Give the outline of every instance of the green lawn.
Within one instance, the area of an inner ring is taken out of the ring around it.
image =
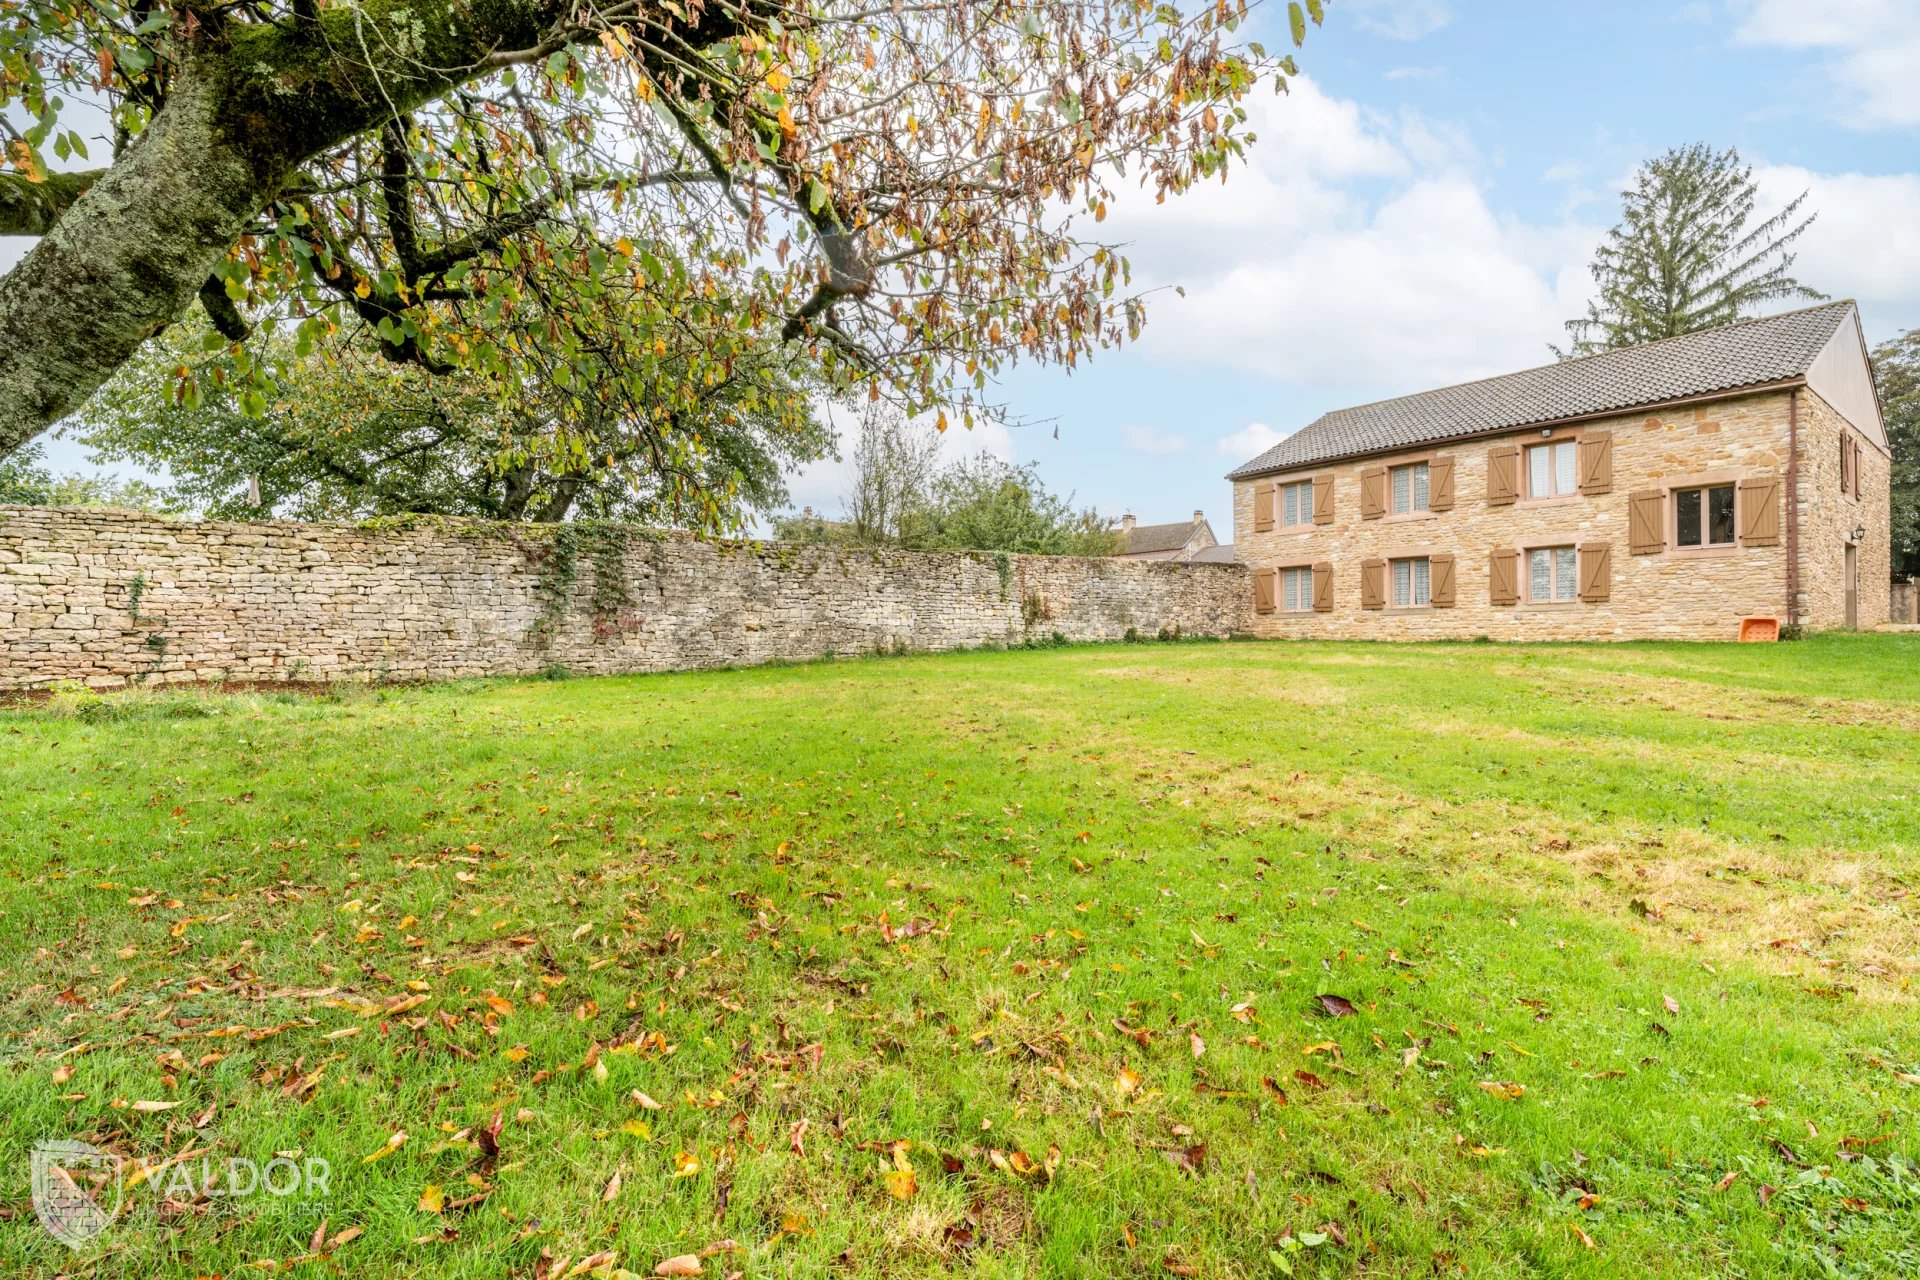
[[[634,1273],[710,1246],[706,1276],[1621,1276],[1920,1275],[1920,636],[1830,637],[1790,645],[1570,647],[1162,644],[894,659],[665,677],[484,683],[317,698],[161,694],[0,712],[0,1253],[7,1274],[566,1277],[603,1252]],[[41,1232],[28,1199],[28,1149],[39,1138],[81,1138],[131,1159],[325,1158],[333,1171],[324,1201],[188,1196],[163,1173],[130,1192],[122,1219],[77,1253]]]

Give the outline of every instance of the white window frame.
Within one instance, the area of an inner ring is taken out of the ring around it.
[[[1552,546],[1530,546],[1523,549],[1525,584],[1523,599],[1529,604],[1562,604],[1578,602],[1578,580],[1579,568],[1577,547],[1571,543]],[[1547,594],[1543,596],[1535,593],[1534,560],[1536,556],[1547,556]]]
[[[1313,482],[1309,480],[1278,485],[1279,495],[1276,501],[1277,521],[1280,527],[1298,527],[1311,525],[1313,521]],[[1294,500],[1294,518],[1288,518],[1286,502],[1289,497]]]
[[[1389,606],[1394,609],[1425,609],[1431,607],[1431,562],[1428,556],[1394,558],[1388,562],[1388,580]],[[1403,566],[1405,570],[1405,591],[1401,590]]]
[[[1670,493],[1671,511],[1671,532],[1674,550],[1687,553],[1733,549],[1738,545],[1739,517],[1739,485],[1733,481],[1717,481],[1712,483],[1684,484],[1673,488]],[[1709,541],[1712,528],[1711,492],[1722,489],[1729,491],[1732,508],[1731,535],[1724,541]],[[1682,527],[1679,508],[1682,494],[1700,493],[1699,533],[1701,541],[1687,544],[1681,540]]]
[[[1281,567],[1276,611],[1284,613],[1303,613],[1313,611],[1313,572],[1311,566]]]
[[[1563,438],[1525,446],[1522,461],[1525,468],[1528,498],[1538,499],[1576,496],[1579,492],[1578,469],[1578,442],[1572,438]],[[1546,481],[1544,488],[1536,485],[1534,459],[1537,453],[1545,457]]]
[[[1425,460],[1390,467],[1388,471],[1388,504],[1393,515],[1409,515],[1431,511],[1430,466]],[[1401,505],[1400,479],[1404,475],[1407,480],[1406,506]]]

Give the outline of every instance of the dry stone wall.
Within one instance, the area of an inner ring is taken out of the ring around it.
[[[1251,622],[1247,573],[1239,566],[961,553],[857,551],[758,542],[718,542],[592,525],[541,529],[439,519],[365,526],[283,522],[178,522],[118,511],[0,506],[0,689],[32,688],[72,679],[98,687],[147,682],[449,678],[533,672],[555,664],[586,674],[661,671],[887,651],[953,649],[1064,636],[1071,641],[1117,640],[1132,632],[1216,636],[1246,632]]]

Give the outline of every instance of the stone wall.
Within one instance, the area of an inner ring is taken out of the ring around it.
[[[1235,483],[1234,536],[1238,560],[1252,568],[1320,561],[1333,565],[1333,610],[1256,615],[1255,635],[1415,639],[1486,636],[1514,640],[1735,639],[1742,617],[1784,617],[1786,593],[1784,515],[1781,545],[1667,551],[1644,556],[1629,553],[1628,495],[1695,477],[1723,483],[1739,476],[1784,475],[1788,450],[1788,397],[1776,392],[1593,421],[1568,432],[1603,430],[1613,433],[1612,481],[1609,493],[1488,505],[1487,454],[1495,446],[1539,442],[1537,429],[1261,477],[1265,481],[1299,481],[1320,473],[1334,476],[1334,522],[1254,533],[1254,480]],[[1490,562],[1493,548],[1610,543],[1612,591],[1605,602],[1490,604]],[[1362,520],[1360,473],[1366,468],[1441,455],[1455,458],[1455,506],[1450,511]],[[1456,605],[1452,608],[1362,610],[1360,602],[1362,560],[1421,556],[1441,552],[1456,555]]]
[[[1858,625],[1867,629],[1889,620],[1891,563],[1890,530],[1890,455],[1847,423],[1821,396],[1809,389],[1800,392],[1801,622],[1810,629],[1838,629],[1845,626],[1846,547],[1855,545]],[[1860,498],[1842,492],[1840,442],[1843,434],[1851,435],[1859,447]],[[1864,530],[1866,536],[1854,545],[1853,531]]]
[[[1920,577],[1892,581],[1890,595],[1890,618],[1893,623],[1904,625],[1920,625]]]
[[[969,553],[930,554],[695,539],[586,525],[556,530],[436,520],[368,526],[296,523],[175,522],[115,511],[0,506],[0,688],[26,688],[72,679],[103,687],[142,681],[432,679],[533,672],[554,664],[587,673],[659,671],[899,650],[941,650],[1063,636],[1074,641],[1121,640],[1129,632],[1221,636],[1248,630],[1251,594],[1243,567]]]

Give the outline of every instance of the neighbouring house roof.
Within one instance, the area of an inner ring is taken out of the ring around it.
[[[1350,457],[1589,416],[1804,378],[1840,325],[1855,314],[1852,301],[1838,301],[1418,394],[1329,412],[1232,472],[1226,478],[1236,480]]]
[[[1137,525],[1124,532],[1124,544],[1119,554],[1123,556],[1172,552],[1182,549],[1203,522],[1188,521],[1169,524]]]
[[[1213,546],[1196,551],[1188,559],[1187,563],[1236,563],[1235,547],[1231,544]]]

